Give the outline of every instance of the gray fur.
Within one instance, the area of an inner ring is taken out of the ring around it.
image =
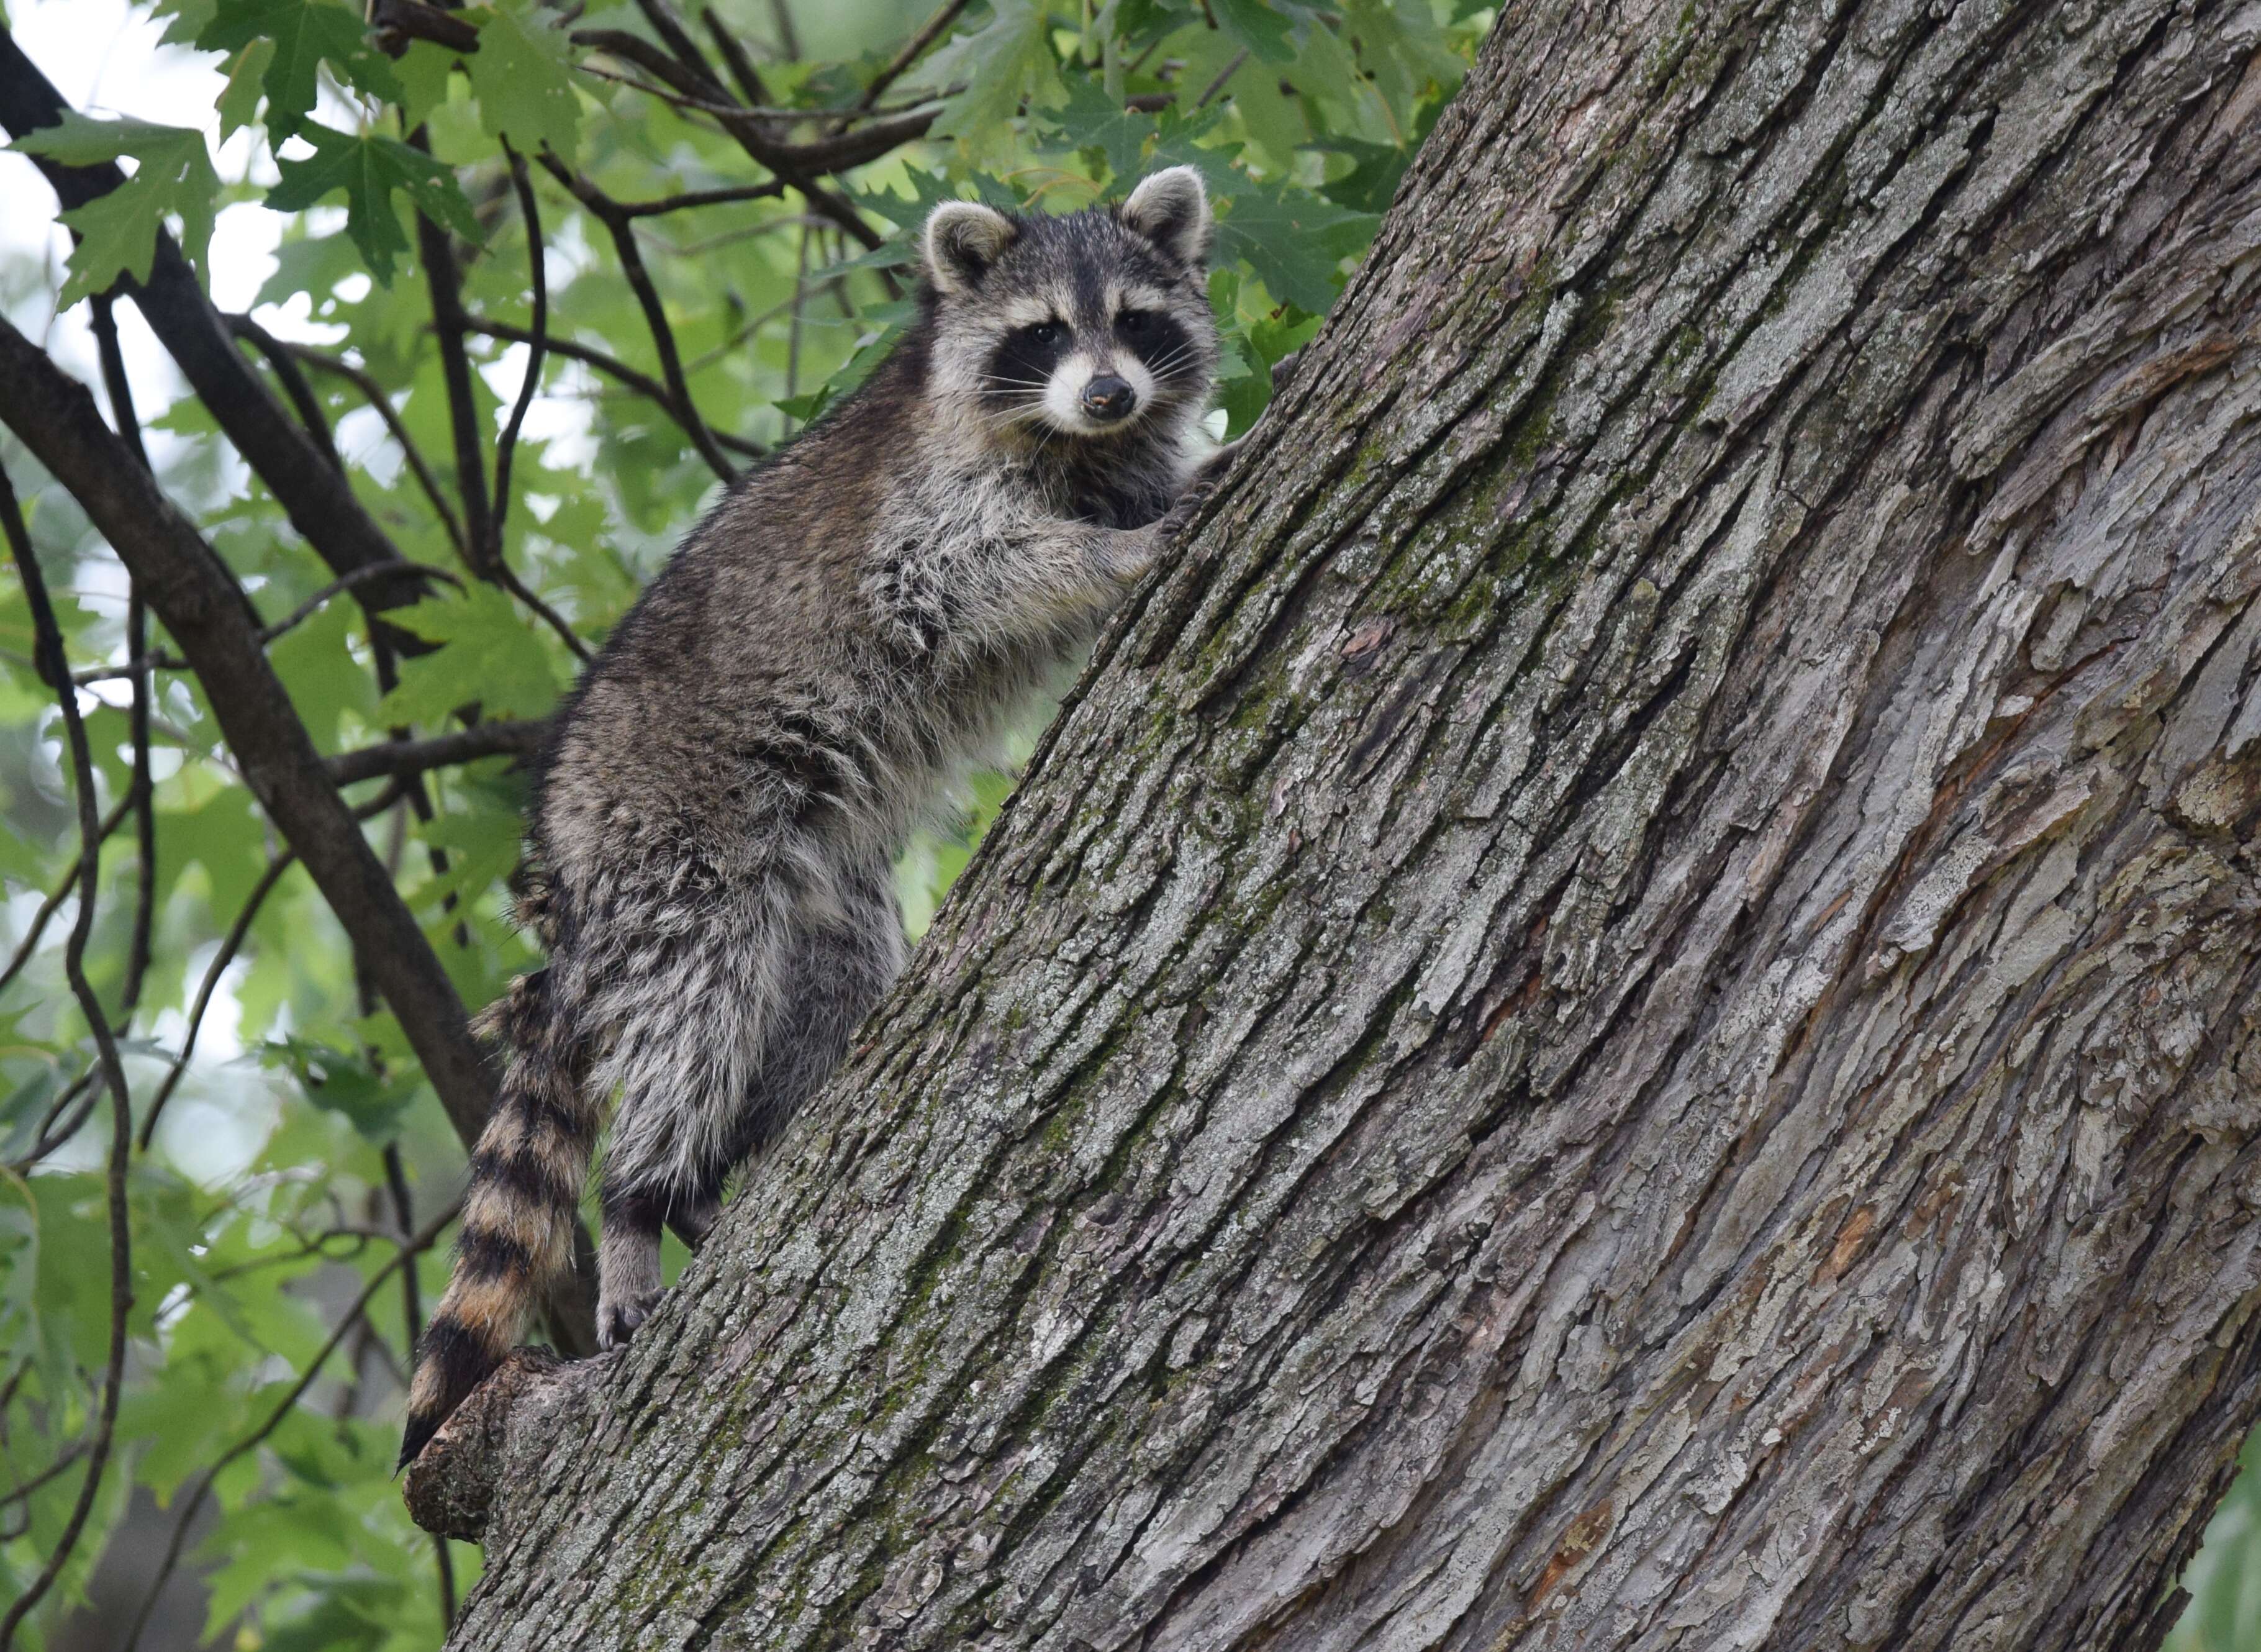
[[[600,1332],[609,1345],[630,1337],[659,1292],[659,1225],[703,1238],[729,1174],[822,1082],[905,959],[891,866],[911,828],[994,752],[1017,713],[1152,564],[1177,503],[1212,450],[1201,434],[1217,356],[1202,268],[1209,217],[1197,176],[1178,168],[1146,181],[1123,207],[1025,219],[965,205],[938,209],[925,238],[929,279],[920,320],[861,389],[767,466],[741,480],[693,532],[586,672],[546,757],[529,827],[521,915],[550,950],[545,1034],[579,1073],[589,1101],[620,1097],[601,1179]],[[1125,419],[1087,390],[1100,374],[1133,387],[1137,408]],[[1064,328],[1041,376],[1023,363],[1031,328]],[[433,1411],[461,1399],[454,1377],[429,1384]]]

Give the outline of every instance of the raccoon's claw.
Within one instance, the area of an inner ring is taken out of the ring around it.
[[[1180,535],[1214,490],[1223,468],[1221,461],[1225,456],[1222,453],[1210,461],[1179,496],[1158,526],[1158,537],[1173,542]]]
[[[659,1293],[654,1292],[628,1300],[600,1302],[597,1318],[597,1332],[600,1348],[608,1351],[626,1347],[657,1305]]]

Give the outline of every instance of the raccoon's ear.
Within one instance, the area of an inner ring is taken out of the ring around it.
[[[928,274],[938,290],[948,295],[974,288],[1016,237],[1019,229],[1007,215],[979,203],[958,201],[939,205],[927,220],[924,235],[924,258]]]
[[[1201,175],[1191,166],[1175,166],[1151,175],[1138,184],[1119,212],[1122,221],[1181,264],[1192,269],[1203,263],[1209,248],[1213,220]]]

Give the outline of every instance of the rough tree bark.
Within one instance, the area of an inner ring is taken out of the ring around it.
[[[491,1497],[487,1573],[450,1643],[463,1648],[2148,1648],[2261,1394],[2257,827],[2261,798],[2261,6],[2148,0],[1578,4],[1513,6],[1416,164],[1363,274],[1175,567],[1117,631],[899,993],[629,1352],[522,1372],[413,1478],[427,1511]]]

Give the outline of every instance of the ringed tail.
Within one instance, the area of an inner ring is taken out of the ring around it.
[[[411,1463],[449,1416],[520,1341],[552,1282],[572,1265],[573,1229],[599,1128],[596,1110],[583,1096],[578,1040],[557,997],[549,969],[516,980],[507,997],[481,1017],[481,1030],[501,1033],[510,1051],[495,1108],[472,1156],[450,1282],[420,1340],[410,1391],[400,1468]]]

